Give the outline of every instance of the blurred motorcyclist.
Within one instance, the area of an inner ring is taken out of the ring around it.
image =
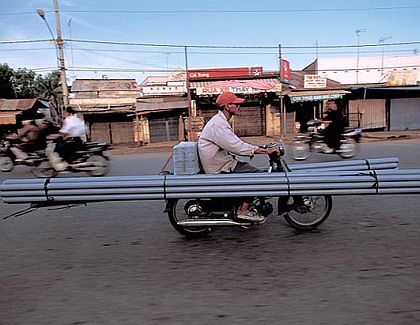
[[[16,157],[17,161],[22,161],[28,158],[28,154],[27,153],[35,151],[36,149],[34,145],[36,140],[38,136],[38,129],[33,120],[23,120],[22,123],[23,127],[18,130],[16,138],[20,140],[20,142],[15,143],[10,149]]]
[[[64,119],[62,127],[59,131],[59,133],[63,138],[63,140],[58,142],[56,146],[55,151],[59,157],[52,157],[53,167],[58,171],[64,170],[68,165],[70,163],[74,160],[76,151],[82,146],[82,139],[85,135],[85,126],[83,122],[75,115],[75,110],[71,107],[67,107],[63,113]]]
[[[345,123],[344,118],[341,113],[338,109],[337,103],[333,100],[328,100],[326,106],[327,108],[326,115],[322,121],[327,125],[323,132],[324,140],[328,147],[323,151],[327,153],[331,153],[340,148],[340,144],[342,135],[344,131]]]

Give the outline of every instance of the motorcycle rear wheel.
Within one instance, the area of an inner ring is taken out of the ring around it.
[[[12,171],[14,167],[14,163],[12,158],[9,156],[1,156],[0,159],[0,170],[3,172],[8,172]]]
[[[102,176],[106,175],[109,171],[109,160],[104,157],[100,155],[91,155],[87,160],[87,162],[93,163],[97,168],[93,170],[88,171],[88,175],[95,177]]]
[[[178,222],[187,219],[191,219],[187,215],[186,211],[193,200],[185,199],[173,199],[168,201],[166,210],[168,214],[169,220],[172,226],[181,234],[187,237],[194,238],[204,237],[208,235],[212,230],[212,228],[207,226],[188,227],[179,225]]]
[[[292,147],[290,153],[291,157],[295,160],[303,160],[307,159],[310,155],[310,147],[308,143],[303,141],[295,140],[292,145]]]
[[[57,175],[57,171],[53,168],[49,161],[42,161],[40,164],[32,168],[31,172],[37,177],[40,178],[51,178],[56,176]]]
[[[279,215],[283,212],[283,216],[288,223],[293,227],[300,230],[310,230],[314,229],[325,221],[328,217],[332,208],[332,197],[328,194],[323,196],[305,196],[283,197],[279,197],[278,202]]]
[[[359,144],[352,138],[348,138],[343,141],[340,147],[340,156],[343,158],[351,158],[355,156],[359,153]]]

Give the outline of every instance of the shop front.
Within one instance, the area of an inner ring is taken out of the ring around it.
[[[215,103],[217,96],[223,92],[229,91],[238,95],[238,96],[246,99],[245,103],[241,105],[241,113],[232,119],[232,126],[238,136],[246,136],[279,135],[280,131],[279,123],[274,119],[279,119],[280,105],[279,95],[281,96],[282,86],[278,78],[264,78],[240,79],[227,80],[195,81],[190,83],[190,88],[193,94],[192,98],[195,103],[195,112],[196,116],[203,116],[206,122],[217,112],[217,107]]]

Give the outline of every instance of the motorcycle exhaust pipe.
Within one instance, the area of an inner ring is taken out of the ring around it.
[[[78,163],[70,165],[71,168],[75,170],[86,171],[92,171],[100,167],[95,164],[91,162],[80,162],[82,163]]]
[[[238,222],[233,220],[225,219],[226,220],[220,219],[202,219],[198,220],[185,220],[179,221],[176,223],[180,226],[187,227],[203,227],[207,226],[211,227],[216,226],[239,226],[246,227],[251,225],[253,223],[247,222]]]

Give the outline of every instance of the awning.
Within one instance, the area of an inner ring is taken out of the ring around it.
[[[201,95],[210,95],[219,94],[223,92],[229,91],[233,93],[242,94],[255,94],[263,92],[280,92],[282,89],[282,85],[279,79],[273,78],[268,79],[239,80],[210,81],[190,82],[190,88],[196,89],[196,94],[200,96]]]
[[[0,111],[0,126],[1,124],[6,125],[12,125],[16,124],[16,115],[17,115],[22,112],[18,111]]]
[[[351,92],[344,90],[320,90],[316,91],[294,91],[288,94],[291,100],[291,103],[299,102],[314,101],[331,100],[338,99],[342,98],[344,94],[348,94]]]

